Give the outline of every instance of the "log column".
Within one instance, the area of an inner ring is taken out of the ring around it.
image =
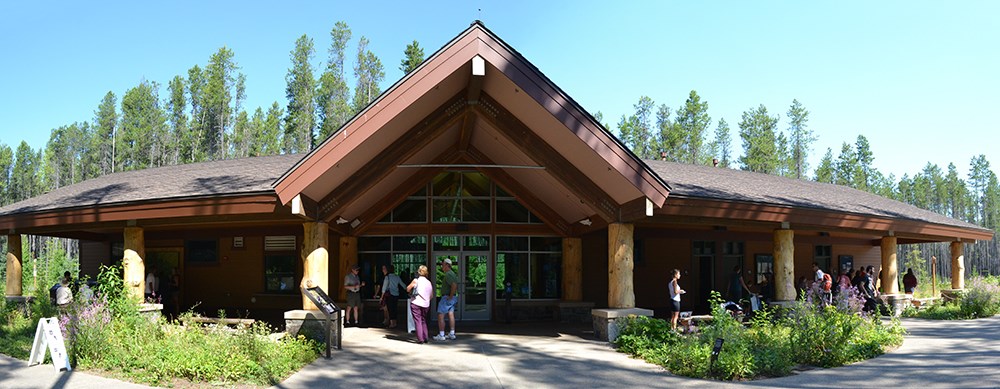
[[[338,261],[338,265],[340,272],[340,278],[335,283],[337,291],[336,294],[338,301],[346,301],[346,289],[344,289],[343,279],[350,271],[350,267],[357,262],[357,237],[349,236],[344,236],[340,238],[340,245]]]
[[[303,222],[304,232],[301,255],[303,260],[304,271],[300,287],[319,287],[329,294],[329,264],[328,241],[328,225],[324,222]],[[303,310],[319,310],[307,296],[302,294]]]
[[[562,277],[563,281],[562,288],[562,292],[563,300],[575,302],[582,301],[582,242],[581,238],[563,238],[562,243]]]
[[[773,232],[774,281],[775,295],[775,300],[780,301],[793,301],[797,298],[794,283],[794,231],[790,229],[778,229]]]
[[[889,295],[894,295],[899,293],[898,281],[897,248],[897,238],[894,236],[886,236],[881,239],[881,263],[882,277],[880,279],[883,293]]]
[[[951,242],[950,247],[952,266],[951,278],[952,284],[952,289],[964,289],[964,276],[965,272],[964,257],[964,245],[960,242]]]
[[[129,295],[136,299],[141,301],[144,297],[145,283],[145,264],[144,229],[141,227],[125,227],[124,232],[124,254],[123,258],[124,272],[124,278]]]
[[[633,277],[633,256],[634,244],[633,237],[634,225],[627,223],[612,223],[608,225],[609,248],[609,279],[608,302],[610,308],[635,308]]]
[[[20,234],[9,234],[7,237],[7,243],[8,249],[6,255],[6,296],[23,296],[22,273],[22,242]]]

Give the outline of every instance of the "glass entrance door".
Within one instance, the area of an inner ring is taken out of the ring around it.
[[[455,309],[456,320],[490,320],[491,306],[490,292],[493,288],[489,244],[489,237],[483,236],[435,236],[433,240],[435,247],[432,256],[435,268],[432,272],[434,276],[435,296],[439,297],[450,293],[449,287],[445,285],[443,264],[446,258],[452,262],[452,269],[458,278],[458,288],[459,302]],[[436,320],[436,304],[430,316]]]

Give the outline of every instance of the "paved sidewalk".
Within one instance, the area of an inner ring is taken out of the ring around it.
[[[967,321],[933,321],[906,319],[903,323],[910,331],[902,347],[887,355],[845,367],[811,370],[787,377],[739,383],[698,380],[676,377],[658,367],[620,354],[605,344],[592,340],[592,334],[584,327],[514,324],[466,328],[457,340],[420,345],[412,342],[412,335],[381,329],[347,328],[343,351],[334,350],[332,360],[321,358],[274,387],[283,389],[341,387],[411,388],[415,387],[483,388],[588,387],[696,387],[700,388],[773,387],[827,388],[832,387],[918,387],[922,388],[1000,387],[1000,321],[999,317]],[[56,374],[51,365],[27,367],[25,362],[0,355],[0,388],[141,388],[145,387],[77,372]]]

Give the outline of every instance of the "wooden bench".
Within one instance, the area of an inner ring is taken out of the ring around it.
[[[941,298],[937,297],[931,297],[929,298],[923,298],[917,299],[915,298],[911,300],[911,304],[918,309],[923,309],[938,303]]]
[[[231,325],[238,326],[248,326],[252,325],[256,321],[253,319],[225,318],[221,318],[199,317],[196,316],[186,320],[193,323],[205,325],[206,324]],[[184,323],[185,325],[188,323]]]

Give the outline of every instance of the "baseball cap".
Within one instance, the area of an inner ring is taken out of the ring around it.
[[[443,262],[448,265],[452,265],[452,262],[450,258],[445,258]]]
[[[355,264],[356,265],[353,265],[351,269],[354,270],[359,270],[360,268],[360,266]]]

